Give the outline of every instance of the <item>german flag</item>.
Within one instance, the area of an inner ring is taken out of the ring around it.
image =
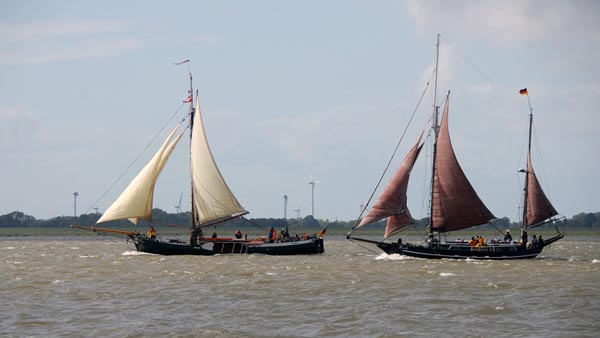
[[[525,89],[522,89],[518,92],[522,95],[528,95],[528,93],[527,88],[523,88]]]

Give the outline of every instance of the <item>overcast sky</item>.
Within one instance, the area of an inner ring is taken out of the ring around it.
[[[283,194],[289,194],[288,217],[311,214],[310,174],[317,180],[315,195],[315,218],[349,220],[358,217],[360,204],[366,203],[388,161],[430,77],[435,57],[436,33],[442,34],[438,95],[440,103],[450,89],[450,131],[457,158],[481,198],[496,216],[517,219],[523,177],[516,172],[525,165],[524,144],[528,114],[527,99],[517,91],[527,86],[534,112],[537,149],[533,162],[546,192],[558,211],[569,217],[580,212],[599,212],[600,80],[600,3],[593,1],[114,1],[0,1],[0,215],[19,210],[39,218],[73,214],[73,191],[79,191],[78,213],[88,211],[138,155],[181,105],[189,85],[186,66],[173,66],[174,62],[189,59],[201,102],[206,131],[213,154],[229,186],[252,217],[283,217]],[[188,144],[181,141],[157,182],[154,206],[173,213],[183,192],[182,211],[190,210]],[[431,85],[384,180],[384,184],[428,121],[432,112],[433,90]],[[423,152],[412,176],[409,203],[414,218],[428,216],[423,198],[427,152]],[[163,133],[98,204],[101,212],[107,208],[167,136]],[[175,121],[186,115],[183,107]]]

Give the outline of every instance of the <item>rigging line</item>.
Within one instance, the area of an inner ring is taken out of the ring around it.
[[[546,175],[545,169],[545,165],[543,163],[542,152],[540,144],[538,138],[537,131],[535,127],[535,124],[533,124],[533,136],[535,144],[535,147],[537,158],[539,161],[539,167],[541,171],[543,177],[543,181],[545,188],[546,192],[546,196],[551,195],[549,191],[550,189]]]
[[[97,205],[120,180],[139,159],[142,155],[154,142],[157,138],[171,121],[179,112],[185,103],[181,103],[179,107],[164,124],[160,129],[143,149],[138,155],[121,174],[107,189],[85,212],[86,214]]]
[[[117,240],[117,236],[111,235],[104,233],[98,232],[94,232],[93,235],[89,235],[93,241],[107,241],[111,243],[121,245],[128,248],[129,247],[125,242],[124,244],[121,240]],[[88,230],[78,229],[81,232],[89,232]],[[99,238],[100,235],[103,238]]]
[[[378,256],[379,254],[380,253],[373,250],[369,247],[365,245],[359,244],[358,241],[356,241],[351,238],[349,240],[354,244]]]
[[[247,221],[247,222],[256,226],[262,229],[267,229],[267,227],[255,222],[248,219],[244,217],[239,217],[243,220]]]
[[[491,226],[495,229],[502,235],[503,233],[494,223],[496,222],[489,222],[490,227]]]
[[[507,99],[521,111],[525,111],[525,108],[519,105],[494,82],[487,76],[471,61],[455,46],[447,39],[443,35],[439,35],[447,42],[450,47],[456,51],[459,56],[460,56],[470,65],[486,80],[490,83]]]
[[[349,233],[353,231],[359,223],[365,211],[368,207],[371,201],[382,181],[390,166],[405,135],[424,97],[426,92],[429,87],[430,81],[433,76],[435,72],[432,72],[432,74],[429,79],[429,80],[424,88],[415,108],[401,136],[395,148],[389,161],[377,183],[368,200],[358,217],[354,225],[351,229]]]

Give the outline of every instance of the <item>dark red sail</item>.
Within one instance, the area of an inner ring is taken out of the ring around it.
[[[407,207],[407,191],[410,173],[423,145],[418,146],[422,136],[422,132],[413,147],[412,147],[377,201],[365,217],[357,227],[357,228],[370,223],[389,217],[387,223],[384,238],[388,237],[394,233],[412,224],[412,218]]]
[[[449,97],[447,98],[436,144],[435,168],[432,199],[432,226],[435,231],[452,231],[486,223],[495,218],[478,196],[466,177],[457,160],[451,144],[448,125]]]
[[[526,222],[525,226],[530,227],[535,225],[559,213],[557,212],[548,199],[542,189],[533,169],[531,158],[529,155],[528,160],[527,176],[528,174],[527,185],[527,199]]]

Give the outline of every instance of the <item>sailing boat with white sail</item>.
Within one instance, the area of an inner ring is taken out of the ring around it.
[[[208,238],[203,235],[202,228],[219,224],[248,214],[230,190],[217,166],[209,146],[203,125],[199,102],[197,96],[194,104],[192,77],[190,72],[190,95],[186,102],[190,103],[190,115],[189,124],[191,144],[190,152],[191,160],[192,222],[190,240],[186,242],[177,240],[163,241],[132,231],[72,225],[71,227],[102,232],[126,234],[135,245],[138,251],[167,255],[210,255],[220,253],[261,253],[275,255],[314,254],[324,252],[323,236],[309,236],[296,240],[289,237],[268,240],[261,238],[252,239],[230,238]],[[152,158],[96,223],[127,219],[137,225],[139,220],[152,221],[152,211],[154,188],[159,175],[173,150],[183,135],[184,131],[178,133],[179,125],[172,130],[163,144]]]
[[[546,246],[564,237],[561,233],[543,241],[527,243],[527,229],[554,221],[553,217],[558,214],[544,193],[535,175],[531,160],[531,137],[533,114],[530,105],[529,126],[529,140],[527,169],[521,171],[526,173],[524,193],[523,222],[521,227],[522,241],[516,242],[509,240],[492,243],[481,243],[477,244],[460,241],[446,241],[446,233],[492,222],[495,218],[479,197],[461,168],[453,149],[448,126],[450,93],[448,93],[444,107],[441,123],[438,124],[438,108],[435,103],[434,93],[434,112],[432,127],[434,138],[428,232],[425,243],[421,244],[403,243],[400,239],[396,242],[385,242],[389,237],[414,223],[407,206],[407,190],[411,171],[423,145],[420,136],[412,147],[377,201],[367,214],[349,233],[347,239],[372,243],[388,254],[396,253],[421,258],[457,258],[502,259],[535,258]],[[387,222],[383,241],[376,241],[352,236],[353,232],[362,227],[387,217]],[[438,63],[436,59],[435,73],[437,86],[437,71]],[[523,89],[520,94],[527,94],[527,90]],[[439,56],[439,34],[437,45]]]

